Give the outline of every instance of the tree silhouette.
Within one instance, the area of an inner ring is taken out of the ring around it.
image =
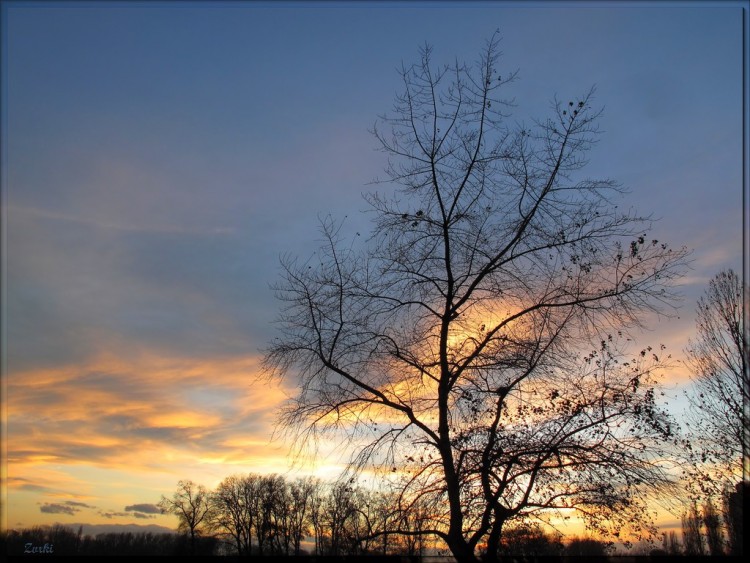
[[[210,495],[211,509],[211,529],[231,545],[230,550],[240,556],[263,555],[301,555],[303,540],[310,535],[314,509],[320,502],[320,481],[309,477],[287,481],[283,476],[275,474],[267,475],[246,474],[229,476],[222,481]]]
[[[612,550],[611,546],[604,542],[593,538],[587,538],[575,537],[570,539],[565,547],[565,554],[570,557],[580,558],[584,557],[593,558],[600,560],[606,559],[606,554]]]
[[[171,499],[162,496],[158,505],[163,513],[175,514],[179,520],[178,530],[189,535],[191,555],[196,553],[197,538],[201,536],[202,532],[209,524],[211,520],[211,505],[209,501],[209,492],[202,486],[188,480],[178,482],[177,488]]]
[[[663,547],[663,553],[667,555],[674,556],[680,555],[682,552],[682,548],[681,544],[678,539],[676,531],[672,530],[668,534],[664,532],[662,541]]]
[[[289,486],[290,512],[289,527],[293,548],[294,555],[300,555],[301,551],[301,543],[304,538],[308,537],[310,530],[310,517],[312,510],[312,498],[319,483],[315,478],[308,477],[306,478],[299,478],[291,482]]]
[[[500,555],[508,557],[521,557],[531,561],[541,558],[549,558],[562,555],[564,547],[560,536],[547,533],[536,523],[524,522],[507,529],[500,543]]]
[[[258,492],[259,477],[255,475],[233,475],[224,479],[210,496],[210,501],[212,505],[212,528],[221,534],[229,535],[235,548],[239,556],[252,556],[252,539],[256,513],[253,509],[253,504]]]
[[[696,339],[691,341],[687,349],[688,363],[693,372],[693,387],[687,392],[691,407],[687,415],[690,426],[701,430],[694,434],[692,442],[696,454],[700,456],[700,474],[697,481],[703,492],[709,495],[720,491],[728,485],[732,487],[750,471],[748,456],[748,440],[750,436],[750,414],[746,410],[750,404],[750,394],[748,386],[748,360],[747,335],[743,320],[746,288],[732,269],[719,272],[711,281],[705,293],[698,301],[696,324]]]
[[[708,499],[703,506],[702,514],[703,522],[706,532],[706,541],[710,555],[715,556],[719,556],[724,555],[724,543],[721,526],[721,518],[712,501]]]
[[[683,514],[681,519],[682,525],[682,533],[685,555],[692,556],[701,555],[705,555],[705,550],[703,537],[701,533],[701,517],[698,511],[697,504],[693,503],[687,511]]]
[[[280,423],[304,443],[314,444],[320,433],[352,439],[352,470],[385,468],[389,473],[406,475],[399,493],[404,505],[424,500],[435,509],[430,521],[402,534],[441,538],[459,562],[496,558],[504,524],[544,511],[578,511],[595,529],[619,531],[625,525],[647,530],[643,491],[670,483],[660,459],[673,430],[655,399],[655,371],[665,360],[661,350],[644,349],[632,359],[625,356],[622,341],[652,313],[669,313],[674,281],[684,268],[687,253],[646,236],[651,222],[630,212],[621,213],[611,199],[623,190],[613,181],[584,179],[577,176],[598,133],[592,91],[570,103],[553,102],[551,116],[530,126],[511,126],[506,113],[512,104],[500,97],[516,73],[499,73],[499,38],[494,34],[475,67],[459,64],[433,68],[430,47],[423,48],[420,63],[400,69],[404,85],[391,115],[381,117],[372,132],[390,158],[387,178],[399,187],[393,196],[375,193],[366,197],[374,217],[373,234],[364,243],[346,243],[340,222],[322,219],[323,246],[314,259],[283,258],[283,278],[275,287],[283,304],[279,337],[271,343],[264,360],[268,375],[298,377],[299,395],[289,403]]]
[[[64,557],[99,556],[179,556],[187,553],[187,536],[172,533],[154,534],[149,532],[139,533],[100,533],[94,536],[82,534],[82,525],[76,530],[58,524],[51,526],[36,526],[30,529],[9,530],[0,536],[6,542],[4,546],[0,546],[0,553],[19,557],[29,555],[33,547],[43,549],[47,545],[47,554]],[[198,552],[207,555],[213,555],[215,545],[211,538],[200,538],[201,542]]]
[[[257,512],[256,521],[256,537],[260,555],[279,554],[281,551],[281,537],[280,532],[282,528],[281,522],[284,517],[283,509],[285,504],[286,484],[283,476],[273,474],[260,477],[257,491],[256,508]]]
[[[714,517],[714,502],[720,502],[730,553],[741,552],[742,536],[735,531],[742,526],[733,517],[728,498],[736,490],[741,490],[750,465],[748,450],[750,394],[748,388],[747,335],[744,317],[747,289],[734,271],[728,268],[720,272],[711,279],[705,292],[698,300],[696,322],[696,337],[690,341],[686,349],[688,366],[692,369],[692,385],[686,392],[691,407],[686,414],[688,432],[686,442],[687,461],[684,472],[688,480],[688,495],[692,501],[700,500],[709,508],[709,519],[705,522],[710,550],[722,550],[721,520]]]
[[[357,529],[358,520],[357,491],[350,483],[344,481],[333,483],[323,506],[323,521],[329,531],[327,553],[335,556],[355,552],[358,538]]]

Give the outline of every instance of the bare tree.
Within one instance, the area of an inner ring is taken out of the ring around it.
[[[387,555],[402,555],[416,557],[422,556],[428,539],[422,530],[430,527],[435,510],[426,501],[425,497],[407,499],[400,495],[392,484],[381,483],[380,490],[367,492],[359,490],[358,505],[366,507],[358,509],[368,524],[362,543],[363,549]]]
[[[213,508],[212,524],[215,529],[231,537],[238,555],[243,556],[252,555],[252,541],[255,515],[252,509],[254,498],[257,494],[259,480],[257,475],[235,475],[225,478],[211,495],[211,501]]]
[[[645,349],[630,360],[619,344],[652,313],[670,313],[674,281],[683,271],[687,254],[648,236],[650,220],[618,209],[611,199],[623,190],[613,181],[578,177],[596,135],[599,112],[593,108],[593,92],[568,102],[554,101],[549,119],[512,127],[506,113],[512,105],[499,96],[516,75],[499,70],[499,38],[494,35],[475,66],[458,64],[435,69],[426,46],[418,64],[402,68],[403,93],[397,97],[392,114],[381,118],[373,133],[390,159],[387,179],[400,186],[394,195],[372,194],[367,197],[375,221],[370,239],[345,245],[342,226],[331,219],[322,220],[324,245],[313,260],[283,259],[283,280],[275,287],[283,304],[279,336],[268,349],[264,362],[269,375],[298,377],[300,391],[282,417],[280,425],[308,444],[321,433],[352,439],[352,468],[380,468],[407,475],[401,499],[428,499],[435,511],[428,525],[403,533],[441,538],[459,561],[476,561],[481,553],[495,559],[505,523],[540,512],[575,510],[598,530],[647,525],[643,492],[670,483],[661,461],[673,428],[656,403],[655,372],[665,359],[661,350]]]
[[[326,546],[324,519],[324,511],[325,495],[323,489],[323,484],[319,481],[313,481],[314,485],[310,492],[309,500],[310,516],[310,524],[312,528],[314,543],[315,555],[324,555]]]
[[[378,540],[373,550],[385,556],[394,553],[397,549],[396,540],[393,532],[397,527],[396,523],[400,515],[397,509],[398,495],[391,491],[385,490],[373,495],[371,506],[373,511],[372,524],[374,535]]]
[[[696,503],[693,503],[687,511],[682,516],[682,535],[685,555],[691,556],[700,555],[705,555],[705,550],[703,537],[701,533],[701,518]]]
[[[746,288],[732,269],[722,271],[711,280],[705,294],[698,300],[696,326],[696,339],[691,341],[687,349],[689,365],[693,372],[693,385],[687,394],[692,408],[687,415],[691,427],[697,429],[693,433],[692,447],[700,459],[700,474],[697,481],[704,493],[709,495],[718,493],[728,485],[732,487],[750,472],[748,453],[750,414],[746,409],[750,406],[750,396],[748,378],[748,363],[747,333],[743,322]]]
[[[567,544],[564,549],[564,553],[569,557],[578,558],[587,558],[599,560],[603,560],[613,549],[612,544],[590,537],[573,537],[568,539]]]
[[[356,503],[356,489],[348,481],[339,481],[332,484],[327,495],[323,510],[323,520],[328,531],[328,554],[336,556],[353,553],[358,539],[355,533],[358,514]]]
[[[682,548],[681,544],[678,539],[676,531],[670,530],[668,534],[666,533],[663,534],[663,552],[668,555],[672,556],[676,556],[682,554]]]
[[[513,556],[532,561],[542,558],[549,558],[562,555],[564,548],[561,535],[545,532],[539,524],[534,522],[520,522],[507,529],[500,544],[500,554],[509,558]]]
[[[258,548],[261,555],[279,554],[283,548],[284,523],[282,521],[286,515],[287,494],[286,483],[282,475],[273,474],[258,477],[257,495],[254,501],[253,508],[255,512],[255,529]]]
[[[724,541],[722,531],[721,518],[712,501],[709,498],[703,505],[702,516],[704,525],[706,532],[706,540],[710,555],[715,556],[719,556],[724,555]]]
[[[440,512],[435,505],[434,495],[418,495],[400,496],[392,507],[397,517],[396,524],[393,529],[397,534],[399,553],[412,557],[421,557],[424,553],[426,546],[434,539],[426,531],[432,529],[435,523],[434,515]]]
[[[170,500],[163,495],[158,505],[163,513],[175,514],[179,518],[178,530],[189,535],[191,554],[195,554],[196,540],[210,523],[211,505],[209,501],[209,492],[202,486],[189,480],[178,482],[177,489]]]
[[[301,551],[301,541],[309,535],[314,492],[320,486],[318,481],[310,476],[305,478],[299,478],[291,482],[289,487],[290,503],[290,521],[289,526],[293,547],[294,555],[300,555]]]
[[[257,546],[259,554],[301,555],[301,542],[308,536],[312,510],[320,483],[314,478],[299,478],[289,482],[282,475],[233,475],[224,479],[211,495],[213,529],[230,538],[239,556],[253,556],[253,543]]]

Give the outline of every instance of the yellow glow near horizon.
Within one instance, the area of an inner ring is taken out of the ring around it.
[[[8,526],[80,521],[94,523],[133,522],[133,516],[123,506],[157,502],[162,494],[169,496],[180,478],[213,485],[229,474],[243,471],[284,472],[287,468],[287,445],[270,442],[275,409],[287,395],[280,385],[254,385],[260,358],[208,358],[191,361],[144,351],[132,354],[127,360],[107,353],[97,356],[85,364],[14,373],[7,380],[7,407],[12,426],[7,445]],[[158,523],[172,527],[172,520],[151,517],[134,521],[140,524]],[[76,505],[60,505],[68,501],[94,506],[96,510]],[[40,511],[45,505],[51,512]]]
[[[275,411],[289,394],[289,389],[257,380],[260,357],[200,359],[190,361],[141,350],[128,359],[104,353],[84,364],[12,374],[8,381],[8,411],[14,426],[8,440],[8,525],[25,526],[58,522],[125,523],[134,521],[124,506],[157,502],[162,494],[169,497],[179,479],[189,479],[212,488],[230,474],[251,472],[293,475],[314,475],[325,480],[336,480],[346,467],[340,440],[328,439],[322,442],[315,458],[307,454],[293,460],[287,442],[271,440]],[[384,385],[392,394],[407,393],[417,400],[433,397],[436,383],[415,373],[410,380]],[[41,508],[67,501],[84,503],[97,509],[77,508],[73,514],[41,512]],[[468,327],[461,338],[477,334],[490,317],[477,314],[477,321],[467,315],[463,323]],[[166,516],[135,521],[139,524],[158,523],[172,528],[175,523]],[[390,422],[381,412],[374,421]]]

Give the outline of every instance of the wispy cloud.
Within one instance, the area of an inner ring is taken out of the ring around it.
[[[80,510],[61,504],[54,504],[46,503],[39,508],[42,513],[59,514],[64,514],[73,515]]]
[[[85,503],[73,501],[68,501],[61,503],[45,503],[40,506],[40,511],[43,513],[58,514],[64,514],[73,515],[85,508],[90,509],[96,509],[96,507]]]
[[[135,511],[137,512],[132,512],[132,516],[139,519],[152,519],[157,517],[151,514],[147,514],[139,512]]]
[[[107,519],[111,519],[119,517],[124,517],[129,516],[131,515],[126,512],[103,511],[99,511],[98,514],[103,517]]]
[[[276,409],[287,395],[282,387],[255,385],[259,358],[207,359],[200,361],[137,354],[128,360],[103,356],[90,364],[20,373],[8,380],[9,414],[15,423],[8,442],[8,459],[28,479],[12,483],[16,489],[44,493],[52,492],[43,481],[34,481],[52,466],[63,469],[83,465],[105,468],[129,467],[131,471],[166,472],[181,471],[178,478],[195,478],[189,467],[212,467],[222,475],[230,466],[256,470],[287,465],[284,444],[270,442]],[[128,504],[123,511],[103,510],[108,519],[124,515],[141,518],[159,511],[152,503]],[[45,512],[64,510],[67,514],[79,505],[50,503]]]
[[[156,505],[150,504],[138,504],[138,505],[125,506],[125,511],[131,513],[133,517],[140,519],[151,519],[156,518],[156,514],[160,514],[163,512]]]
[[[81,214],[72,214],[46,209],[15,204],[8,206],[7,213],[14,215],[27,215],[39,218],[70,223],[74,223],[99,229],[128,232],[208,236],[220,236],[236,233],[236,229],[220,226],[202,229],[185,227],[180,225],[158,224],[131,224],[113,221],[100,221]]]
[[[46,493],[48,494],[53,492],[52,488],[32,482],[27,479],[16,477],[10,477],[7,482],[9,488],[15,489],[21,491],[25,491],[39,493]]]
[[[70,501],[66,501],[64,504],[68,506],[86,508],[95,508],[97,507],[82,502]]]
[[[144,503],[142,504],[138,504],[126,506],[124,509],[126,511],[131,511],[143,513],[148,514],[161,514],[161,509],[157,505],[153,504]]]

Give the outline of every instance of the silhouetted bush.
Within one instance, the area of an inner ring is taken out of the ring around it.
[[[501,539],[498,555],[504,560],[525,561],[534,561],[540,558],[547,560],[558,557],[563,553],[564,547],[559,536],[555,536],[544,532],[538,524],[524,524],[519,526],[505,530]]]
[[[605,558],[612,550],[611,546],[607,543],[591,538],[572,538],[567,544],[564,551],[565,555],[572,557]]]

